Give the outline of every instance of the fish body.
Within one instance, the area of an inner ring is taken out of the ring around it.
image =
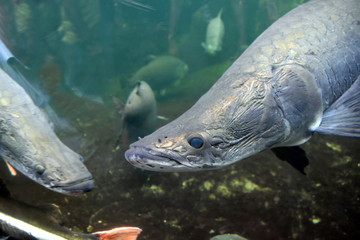
[[[70,231],[70,230],[60,225],[60,224],[56,219],[59,217],[48,211],[5,197],[0,197],[0,229],[8,235],[17,239],[26,240],[85,240],[89,239],[114,240],[135,240],[141,231],[141,229],[134,227],[125,227],[117,228],[106,231],[96,232],[91,234],[87,234]]]
[[[210,240],[247,240],[247,239],[236,234],[221,234],[223,235],[218,235],[211,238]]]
[[[207,54],[213,55],[222,50],[222,46],[225,29],[224,24],[221,18],[223,10],[224,9],[221,9],[216,17],[212,19],[209,23],[207,27],[206,36],[205,42],[202,43],[202,45],[205,50]]]
[[[180,59],[172,56],[160,56],[154,58],[151,62],[139,69],[132,77],[130,81],[133,85],[134,84],[139,81],[145,81],[149,84],[154,88],[159,89],[164,88],[173,84],[177,81],[182,79],[188,71],[188,67],[186,63]]]
[[[153,133],[132,144],[125,154],[125,158],[132,164],[138,167],[155,171],[193,171],[219,168],[233,163],[267,149],[300,145],[310,139],[314,132],[354,137],[360,137],[360,0],[312,0],[294,9],[278,20],[260,35],[198,102],[182,115]]]
[[[86,192],[92,189],[93,185],[93,177],[82,162],[83,158],[62,143],[53,131],[52,127],[43,111],[38,108],[23,88],[0,68],[0,157],[6,161],[17,170],[36,182],[52,190],[67,194],[76,194]]]
[[[148,134],[152,132],[156,129],[157,125],[157,105],[154,94],[150,86],[144,81],[139,81],[130,94],[126,102],[123,113],[124,115],[124,120],[126,124],[128,131],[129,138],[133,141]]]

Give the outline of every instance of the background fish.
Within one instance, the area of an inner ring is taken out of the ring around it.
[[[207,27],[206,36],[205,42],[202,43],[202,45],[205,50],[208,54],[213,55],[222,50],[222,46],[225,29],[224,24],[221,18],[222,13],[224,9],[221,9],[216,17],[212,19],[209,23]]]
[[[157,105],[154,94],[150,86],[144,81],[139,81],[136,85],[130,94],[122,111],[124,123],[127,129],[129,140],[133,141],[150,133],[156,129],[157,125]]]
[[[132,77],[130,81],[133,85],[138,81],[145,81],[149,84],[154,88],[165,88],[173,84],[184,77],[188,71],[188,65],[180,59],[172,56],[160,56],[154,58],[151,62],[139,69]]]

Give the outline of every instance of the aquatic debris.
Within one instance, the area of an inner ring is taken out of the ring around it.
[[[242,188],[242,192],[246,193],[250,193],[254,191],[270,191],[271,189],[267,187],[261,187],[250,180],[245,178],[241,179],[233,179],[230,183],[231,186],[235,188],[240,187]]]
[[[101,10],[100,0],[93,0],[90,2],[87,0],[77,0],[78,4],[80,4],[81,15],[84,21],[89,29],[93,28],[100,22],[101,16],[100,10]]]
[[[174,84],[179,81],[185,76],[188,71],[188,67],[186,63],[180,59],[172,56],[160,56],[154,58],[151,62],[139,69],[131,78],[130,83],[134,84],[139,81],[146,81],[152,88],[157,89],[163,89]]]
[[[207,27],[206,36],[206,40],[202,44],[203,47],[208,54],[213,55],[222,50],[222,44],[225,31],[224,23],[223,22],[221,18],[222,13],[224,9],[221,9],[216,17],[212,19],[209,23]]]
[[[78,36],[73,25],[73,24],[69,19],[64,8],[62,6],[61,11],[61,16],[62,20],[61,24],[58,28],[57,30],[62,36],[61,40],[65,43],[70,45],[75,43],[78,42]]]
[[[309,220],[314,224],[317,224],[321,222],[321,219],[318,217],[313,216],[313,218],[312,216]]]
[[[334,151],[339,152],[343,151],[342,150],[341,145],[329,142],[326,142],[326,146]]]
[[[28,2],[24,1],[21,1],[17,4],[15,4],[15,14],[14,12],[15,18],[15,22],[16,28],[19,33],[23,33],[28,31],[30,29],[30,25],[32,18],[32,11],[30,6]]]
[[[339,158],[337,158],[331,163],[331,167],[336,167],[344,165],[349,163],[353,160],[352,157],[348,156],[343,156]]]
[[[165,193],[165,191],[159,186],[155,185],[151,185],[149,189],[152,192],[157,195],[161,195]]]
[[[182,188],[185,189],[189,187],[197,181],[197,179],[193,177],[188,179],[187,179],[182,182],[181,185]]]
[[[210,191],[214,186],[214,181],[206,181],[202,184],[204,185],[202,186],[206,191]]]

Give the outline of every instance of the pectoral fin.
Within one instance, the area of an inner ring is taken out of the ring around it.
[[[315,131],[320,133],[351,137],[360,137],[360,75],[350,88],[325,111],[320,126]]]
[[[287,162],[296,169],[303,174],[306,175],[305,171],[304,171],[306,166],[309,165],[309,161],[306,155],[305,151],[298,146],[293,146],[295,147],[279,147],[271,149],[274,153],[279,159]]]
[[[5,161],[5,162],[8,168],[10,173],[12,176],[16,176],[17,174],[17,172],[15,168],[11,166],[9,162],[6,160]]]

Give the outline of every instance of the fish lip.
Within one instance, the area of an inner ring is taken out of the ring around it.
[[[179,161],[173,158],[170,158],[168,154],[163,153],[147,147],[135,146],[131,146],[125,153],[125,157],[128,162],[134,166],[147,170],[154,171],[174,171],[179,170],[182,168],[189,168],[183,164]]]
[[[75,181],[68,183],[52,183],[52,185],[50,188],[55,191],[58,192],[69,195],[79,195],[88,192],[92,190],[94,185],[94,181],[92,177],[87,177],[89,178],[86,178]]]

